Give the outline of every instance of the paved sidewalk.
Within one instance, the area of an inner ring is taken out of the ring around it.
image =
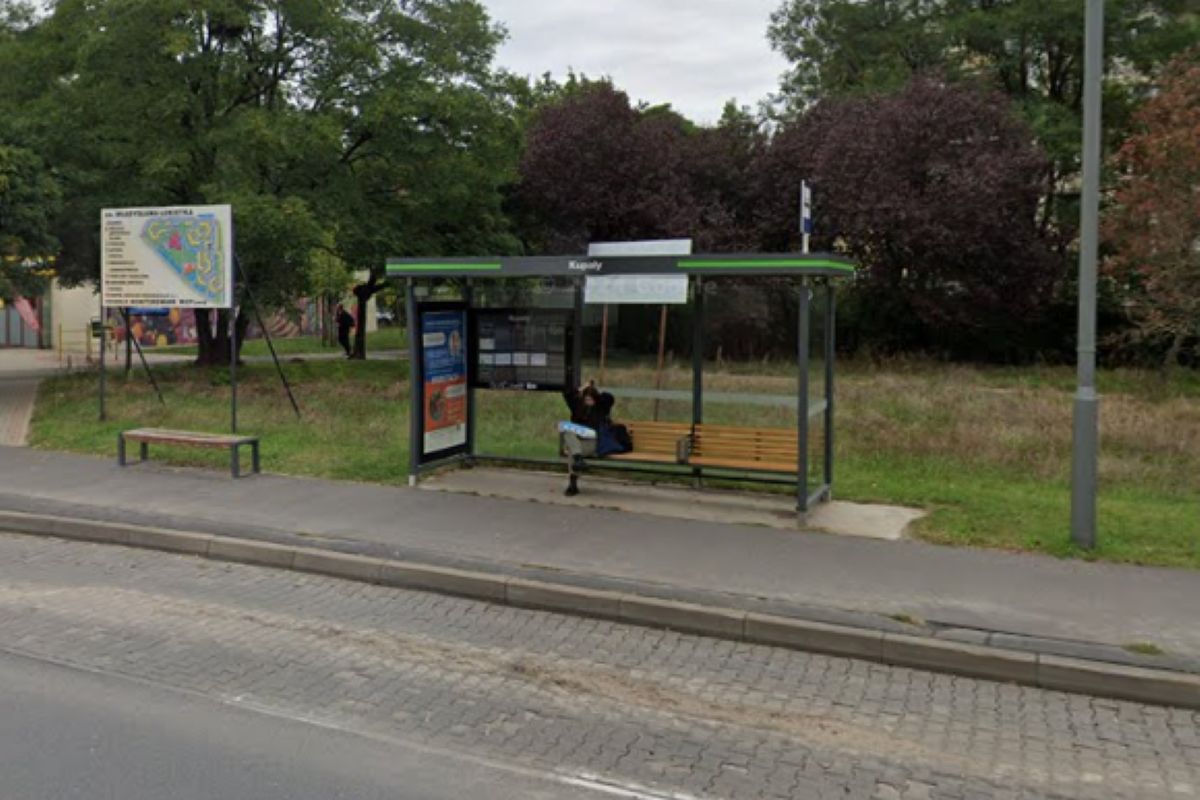
[[[807,616],[837,621],[847,614],[895,625],[888,615],[907,615],[941,626],[1114,645],[1149,641],[1190,662],[1200,657],[1200,629],[1195,616],[1200,604],[1200,575],[1191,571],[1055,560],[1047,557],[940,547],[911,541],[889,542],[746,526],[674,520],[585,507],[574,508],[383,486],[262,475],[235,481],[218,472],[170,469],[150,464],[121,469],[110,459],[0,447],[0,508],[116,520],[210,533],[302,542],[347,551],[495,571],[707,602],[719,601],[786,613],[801,607]]]
[[[17,378],[0,375],[0,445],[13,446],[23,446],[26,441],[39,381],[35,378]]]

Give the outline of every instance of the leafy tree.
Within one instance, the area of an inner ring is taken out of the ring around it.
[[[533,249],[551,252],[578,252],[590,241],[668,236],[682,233],[662,213],[666,207],[678,208],[678,197],[670,192],[678,187],[657,180],[679,159],[678,139],[682,136],[675,116],[663,111],[651,119],[630,104],[628,96],[603,80],[566,93],[561,100],[541,108],[532,121],[520,163],[519,202],[547,227]]]
[[[984,80],[1010,97],[1025,116],[1049,156],[1043,222],[1074,226],[1074,205],[1060,206],[1076,192],[1071,177],[1078,172],[1082,91],[1082,61],[1085,3],[1075,0],[785,0],[773,15],[768,35],[774,47],[794,64],[782,87],[782,100],[795,111],[825,98],[899,89],[915,76],[933,72],[950,79]],[[1200,38],[1200,18],[1195,13],[1194,0],[1108,0],[1106,7],[1106,128],[1115,142],[1122,138],[1129,112],[1140,99],[1155,71],[1175,54]]]
[[[1059,276],[1052,245],[1036,222],[1045,158],[1031,143],[1028,129],[998,94],[920,78],[897,94],[829,101],[780,131],[761,164],[764,240],[776,250],[793,245],[795,224],[795,188],[804,177],[813,184],[821,217],[814,246],[845,251],[863,266],[854,299],[868,310],[859,316],[863,334],[885,349],[933,350],[953,356],[1013,358],[1028,351],[1032,322],[1038,321]]]
[[[1164,367],[1175,366],[1185,350],[1200,356],[1200,50],[1176,58],[1165,73],[1158,92],[1136,113],[1136,133],[1127,140],[1114,159],[1119,177],[1113,205],[1106,215],[1104,231],[1113,253],[1107,265],[1112,275],[1126,287],[1130,301],[1127,306],[1143,339],[1165,344]]]
[[[0,299],[11,299],[13,295],[33,291],[38,280],[28,266],[54,260],[58,247],[52,231],[52,218],[61,200],[57,185],[38,157],[29,150],[0,144]]]
[[[370,269],[378,282],[386,255],[494,250],[513,245],[501,212],[501,187],[512,175],[518,137],[504,85],[489,67],[500,34],[474,0],[341,0],[315,4],[306,0],[57,0],[46,18],[14,26],[13,45],[0,54],[0,109],[17,111],[21,132],[63,177],[65,205],[55,227],[62,245],[63,275],[69,280],[93,280],[98,272],[98,209],[108,206],[226,202],[234,204],[238,253],[250,291],[263,305],[282,305],[306,289],[310,253],[331,233],[334,253],[355,269]],[[224,362],[228,349],[223,312],[213,334],[200,313],[201,362]]]

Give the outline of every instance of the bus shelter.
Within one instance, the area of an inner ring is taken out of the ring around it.
[[[798,512],[832,497],[834,473],[835,354],[836,280],[853,277],[855,266],[846,259],[828,254],[721,255],[552,256],[388,259],[387,276],[404,280],[411,374],[409,483],[415,485],[422,473],[454,464],[492,461],[558,464],[562,461],[523,459],[482,452],[476,447],[476,392],[482,389],[557,391],[579,384],[582,373],[584,302],[686,302],[692,306],[692,379],[690,423],[665,423],[619,419],[632,429],[634,452],[601,460],[602,467],[725,479],[794,484]],[[796,367],[797,424],[794,430],[707,425],[704,418],[705,287],[711,284],[763,276],[787,278],[797,293]],[[524,280],[566,286],[574,302],[566,309],[482,307],[474,302],[476,290],[490,281]],[[809,397],[815,305],[823,304],[823,392],[820,398]],[[459,299],[451,301],[422,298],[420,286],[447,278],[460,286]],[[810,469],[812,430],[815,425],[823,432],[818,470]]]

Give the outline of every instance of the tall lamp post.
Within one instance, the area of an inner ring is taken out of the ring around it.
[[[1085,49],[1083,108],[1083,165],[1081,201],[1081,240],[1079,270],[1079,296],[1077,362],[1077,388],[1074,403],[1071,529],[1072,540],[1079,546],[1090,549],[1096,544],[1096,524],[1099,399],[1095,388],[1099,193],[1101,166],[1101,89],[1103,69],[1103,22],[1104,0],[1086,0]]]

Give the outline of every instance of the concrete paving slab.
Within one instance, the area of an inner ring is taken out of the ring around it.
[[[679,485],[629,481],[586,475],[581,482],[582,492],[573,498],[564,496],[564,475],[547,472],[476,467],[469,470],[448,470],[424,480],[420,485],[423,489],[575,507],[605,509],[711,523],[757,525],[784,530],[804,530],[888,540],[901,539],[907,526],[924,514],[920,510],[888,505],[874,505],[836,501],[819,505],[801,523],[792,496],[692,488]]]

